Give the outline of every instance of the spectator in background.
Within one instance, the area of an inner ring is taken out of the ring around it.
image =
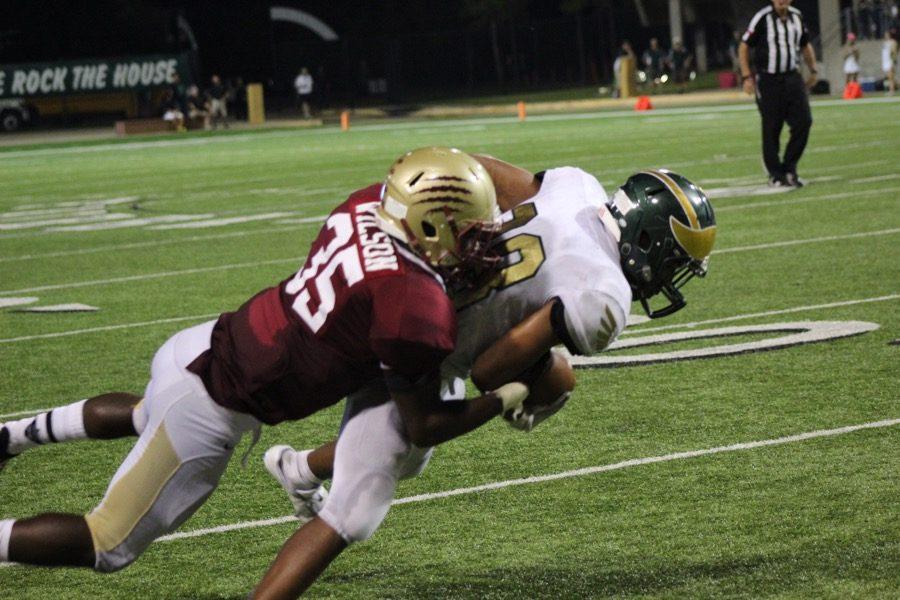
[[[642,54],[642,60],[647,74],[647,78],[651,81],[654,88],[660,83],[664,70],[666,55],[660,46],[657,38],[652,38],[648,49]]]
[[[684,93],[685,91],[693,58],[691,54],[684,46],[680,38],[673,38],[673,47],[669,53],[667,61],[673,75],[675,83],[679,88],[679,93]]]
[[[733,31],[733,36],[729,43],[728,50],[728,55],[732,65],[732,70],[736,75],[739,81],[740,77],[740,63],[738,51],[741,40],[741,32],[737,30]]]
[[[858,19],[859,31],[861,39],[868,39],[872,25],[872,21],[873,5],[872,0],[860,0],[858,7]]]
[[[296,93],[297,104],[302,110],[303,118],[308,120],[311,116],[310,100],[313,92],[314,83],[313,78],[306,67],[303,67],[295,79],[294,86]]]
[[[204,129],[211,130],[210,117],[207,102],[204,97],[200,95],[199,88],[195,85],[191,85],[188,89],[188,93],[186,101],[188,118],[193,122],[198,121],[202,121]]]
[[[226,89],[218,75],[214,74],[211,78],[211,85],[207,92],[209,103],[208,109],[209,113],[209,118],[212,128],[217,128],[221,122],[227,130],[229,125],[227,120]]]
[[[242,77],[237,77],[229,80],[226,96],[228,113],[236,118],[241,120],[246,119],[247,115],[246,106],[246,86]]]
[[[169,85],[169,87],[172,92],[174,100],[177,102],[180,111],[185,114],[187,113],[185,101],[186,101],[186,87],[180,77],[179,73],[175,72],[172,80]]]
[[[882,50],[882,67],[885,77],[885,86],[890,96],[896,92],[896,82],[895,67],[897,59],[898,49],[898,42],[893,37],[890,31],[886,31],[884,35],[884,40]]]
[[[185,130],[184,121],[184,114],[179,103],[175,98],[172,88],[166,88],[163,92],[161,108],[163,114],[162,118],[166,121],[172,123],[176,131],[180,132]]]
[[[860,70],[859,61],[859,50],[856,44],[856,35],[851,32],[846,35],[846,43],[843,50],[844,65],[843,69],[845,74],[845,85],[853,82],[857,82]]]
[[[622,74],[621,71],[623,59],[630,58],[632,62],[632,78],[634,75],[633,70],[637,68],[637,59],[630,41],[624,40],[622,44],[613,65],[613,71],[615,83],[614,97],[621,97],[622,82],[621,78]]]

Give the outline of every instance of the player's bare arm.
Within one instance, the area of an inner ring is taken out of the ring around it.
[[[474,430],[501,413],[521,405],[527,394],[527,387],[522,384],[512,384],[497,386],[497,390],[469,400],[451,401],[443,401],[440,396],[440,377],[436,374],[426,382],[413,386],[393,387],[390,394],[398,407],[411,442],[420,447],[429,447],[437,445]]]
[[[510,330],[476,359],[471,374],[472,381],[481,390],[492,389],[507,382],[515,380],[516,377],[530,368],[554,346],[560,343],[553,328],[551,321],[552,310],[557,301],[553,300]]]
[[[488,155],[474,154],[474,158],[485,167],[493,181],[497,196],[497,202],[501,211],[508,211],[537,194],[540,189],[541,183],[539,179],[529,171]]]
[[[505,378],[523,382],[529,386],[529,395],[521,409],[505,412],[504,416],[514,428],[528,431],[560,410],[566,403],[576,383],[573,371],[567,360],[560,354],[551,349],[560,342],[553,328],[552,319],[554,308],[558,308],[559,300],[554,299],[514,327],[479,356],[474,364],[471,376],[474,383],[481,389],[489,389],[502,383]]]

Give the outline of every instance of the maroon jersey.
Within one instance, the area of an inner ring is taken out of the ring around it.
[[[413,382],[434,372],[455,346],[456,324],[454,309],[439,280],[418,258],[396,244],[378,228],[373,211],[379,202],[381,185],[374,185],[357,192],[332,212],[313,244],[303,269],[277,286],[261,291],[235,312],[221,314],[214,328],[210,347],[187,368],[200,376],[213,400],[226,407],[248,413],[269,424],[303,417],[333,404],[388,369]]]

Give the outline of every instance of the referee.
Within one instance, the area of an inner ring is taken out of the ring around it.
[[[750,22],[739,47],[739,57],[744,91],[748,94],[755,94],[762,121],[763,154],[764,162],[769,174],[769,185],[777,187],[802,187],[803,183],[797,176],[797,165],[806,147],[812,123],[812,119],[807,90],[816,83],[817,76],[815,52],[809,41],[810,36],[800,11],[791,6],[792,0],[771,0],[771,4],[756,13]],[[786,121],[790,128],[790,137],[783,158],[780,158],[780,135]],[[798,69],[801,57],[810,70],[810,77],[805,83]],[[751,67],[751,49],[753,53]]]

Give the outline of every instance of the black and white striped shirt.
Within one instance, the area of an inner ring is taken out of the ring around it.
[[[742,38],[754,51],[754,64],[757,73],[775,74],[792,72],[798,69],[802,55],[802,50],[809,42],[809,33],[803,20],[801,11],[789,6],[786,18],[780,18],[771,4],[755,14]]]

